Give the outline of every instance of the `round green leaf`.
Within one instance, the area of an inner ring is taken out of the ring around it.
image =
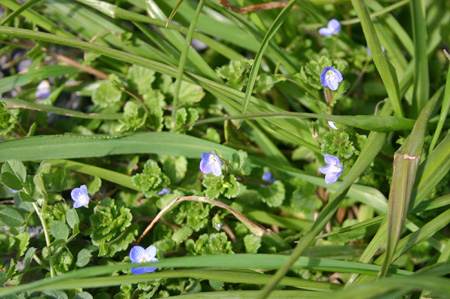
[[[64,222],[60,221],[54,221],[51,226],[51,229],[50,229],[52,236],[56,239],[65,240],[68,238],[69,234],[69,229],[67,225]]]

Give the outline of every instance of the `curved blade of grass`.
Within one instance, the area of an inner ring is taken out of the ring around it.
[[[185,59],[189,59],[193,66],[197,68],[200,71],[206,76],[211,79],[218,81],[219,77],[199,53],[198,54],[193,48],[192,51],[186,52],[185,56],[186,55]],[[186,41],[180,33],[171,29],[164,28],[160,28],[161,34],[175,47],[182,53],[184,48],[186,47]],[[167,18],[154,0],[145,0],[146,8],[149,15],[156,19],[159,19],[165,22]],[[191,26],[188,31],[193,30],[191,22]],[[193,34],[191,31],[191,39]],[[201,12],[196,12],[197,15]],[[188,47],[191,47],[190,42]],[[198,15],[196,18],[198,19]],[[183,66],[184,69],[184,63]]]
[[[43,66],[38,69],[32,70],[23,74],[8,76],[4,78],[0,79],[0,94],[11,90],[15,88],[23,86],[33,81],[39,81],[48,78],[53,77],[57,77],[63,75],[67,75],[76,74],[82,72],[80,69],[74,67],[68,66],[53,65],[49,66]]]
[[[258,113],[209,118],[197,121],[192,125],[197,125],[214,122],[222,122],[226,120],[237,119],[247,119],[270,118],[311,118],[327,120],[366,130],[384,132],[407,130],[409,130],[413,128],[415,121],[411,119],[401,118],[393,116],[364,115],[348,116],[344,115],[340,116],[310,113],[294,112],[268,112],[266,113]]]
[[[158,273],[153,273],[141,275],[132,275],[109,277],[102,277],[82,279],[78,279],[74,281],[66,282],[57,282],[38,289],[33,289],[29,291],[40,291],[56,289],[94,288],[112,286],[150,281],[151,280],[165,278],[195,278],[200,279],[222,281],[231,283],[264,284],[269,280],[271,276],[257,273],[247,272],[211,270],[200,270],[192,269],[190,270],[184,270],[162,271]],[[340,289],[340,285],[324,282],[319,282],[290,277],[286,277],[279,284],[308,290],[325,291],[330,291]]]
[[[446,137],[442,141],[421,164],[417,172],[417,180],[415,188],[411,197],[414,203],[414,208],[421,203],[435,186],[439,183],[450,170],[450,133],[448,133]]]
[[[0,101],[4,102],[8,108],[19,108],[23,109],[41,111],[49,113],[71,117],[87,119],[115,120],[120,119],[123,115],[119,113],[115,114],[84,113],[79,111],[62,108],[57,107],[48,105],[38,104],[31,102],[18,99],[10,99],[0,98]]]
[[[42,28],[48,31],[58,35],[67,37],[74,38],[74,35],[73,35],[59,26],[42,15],[30,9],[28,9],[21,12],[21,15]],[[12,10],[18,10],[22,6],[13,0],[2,0],[1,4],[7,7]],[[28,2],[24,4],[25,6]]]
[[[276,286],[278,282],[287,272],[303,252],[320,232],[335,213],[353,183],[358,177],[372,162],[381,149],[385,141],[386,133],[371,132],[368,137],[359,157],[339,187],[337,191],[320,213],[310,230],[300,239],[296,247],[289,258],[289,261],[280,268],[276,273],[274,277],[263,289],[257,298],[266,298]],[[393,109],[387,104],[383,108],[379,115],[389,115]]]
[[[379,19],[388,26],[390,27],[392,34],[396,35],[399,40],[403,46],[403,50],[407,51],[413,57],[414,46],[413,42],[406,31],[404,29],[395,17],[390,14],[389,15],[385,15]],[[377,13],[385,10],[391,7],[399,5],[404,5],[411,1],[407,0],[405,1],[401,1],[385,8],[376,1],[372,1],[365,3],[372,9],[377,11]],[[374,14],[371,14],[371,18],[373,19]],[[341,23],[344,24],[344,22]]]
[[[420,158],[420,154],[423,146],[427,125],[442,91],[442,87],[430,100],[420,114],[412,131],[403,145],[399,149],[394,156],[394,168],[389,196],[389,201],[387,237],[386,257],[383,263],[382,270],[380,273],[380,278],[386,275],[396,249],[397,244],[401,234],[406,217],[408,212],[411,195],[415,180]]]
[[[167,28],[168,25],[171,21],[177,12],[180,6],[183,1],[184,0],[179,0],[173,9],[167,20],[165,27]]]
[[[411,111],[414,117],[418,115],[425,105],[429,97],[429,78],[428,69],[427,46],[427,31],[424,13],[426,13],[422,7],[422,0],[411,0],[412,21],[413,25],[414,49],[415,70],[414,73],[414,83],[412,104]]]
[[[50,162],[53,166],[59,167],[86,174],[96,176],[100,178],[117,184],[128,188],[134,190],[141,191],[133,185],[132,181],[131,176],[117,172],[102,168],[86,164],[68,160],[58,159],[51,159]]]
[[[149,68],[157,72],[163,73],[176,78],[177,70],[170,66],[129,53],[74,39],[57,36],[50,34],[28,30],[0,26],[0,33],[13,36],[40,40],[69,46],[104,55],[119,60]],[[277,120],[272,120],[262,120],[262,123],[283,135],[290,142],[304,146],[318,153],[321,151],[313,140],[309,131],[309,127],[306,121],[281,119]],[[242,107],[243,93],[219,83],[191,73],[186,73],[182,80],[198,84],[219,98],[227,109],[233,109],[238,112]],[[281,111],[283,110],[268,103],[251,96],[249,107],[249,112],[268,112]],[[229,114],[235,114],[233,110]]]
[[[383,52],[378,37],[363,0],[352,0],[352,3],[357,14],[361,22],[361,24],[367,43],[372,54],[372,58],[384,84],[391,104],[393,108],[395,115],[399,117],[404,117],[404,114],[401,103],[398,80]]]
[[[283,9],[272,24],[266,34],[255,57],[254,61],[249,77],[244,98],[244,101],[242,110],[242,114],[245,114],[251,96],[253,92],[253,88],[255,84],[261,62],[264,53],[268,46],[270,41],[283,23],[297,0],[290,0]]]
[[[418,289],[423,290],[429,290],[435,292],[441,298],[446,298],[450,292],[450,279],[428,275],[416,275],[418,276],[400,277],[391,277],[378,281],[346,288],[345,290],[333,292],[333,299],[347,299],[349,298],[356,299],[383,298],[395,298],[390,296],[386,296],[387,292],[398,290],[403,291],[395,297],[398,298],[403,294],[410,291]],[[330,298],[324,293],[319,297],[324,298]]]
[[[200,0],[197,7],[195,14],[192,20],[186,37],[184,46],[182,50],[181,55],[178,66],[178,71],[175,83],[174,95],[172,105],[172,118],[175,119],[178,105],[178,100],[184,71],[185,63],[187,58],[188,52],[191,47],[192,36],[196,26],[199,16],[204,4],[205,0]],[[179,1],[181,5],[182,0]],[[178,5],[174,10],[179,6],[179,4]]]
[[[202,152],[217,150],[222,154],[225,159],[230,160],[235,150],[230,148],[210,141],[181,134],[165,132],[156,132],[154,133],[141,133],[130,135],[121,136],[101,135],[88,136],[82,135],[64,135],[34,136],[20,139],[4,141],[0,143],[0,162],[4,162],[7,159],[15,159],[23,161],[28,161],[50,159],[69,159],[92,157],[101,157],[109,155],[137,153],[150,153],[180,156],[182,155],[188,158],[200,158]],[[29,150],[33,147],[33,151]]]
[[[30,0],[22,5],[17,9],[13,12],[7,16],[3,18],[0,22],[0,26],[3,25],[15,17],[19,15],[24,11],[43,0]]]
[[[430,145],[429,152],[432,152],[437,142],[443,127],[444,123],[447,118],[448,113],[450,108],[450,67],[447,74],[447,76],[445,88],[443,102],[442,106],[438,123]]]
[[[229,255],[191,256],[169,258],[152,263],[130,264],[132,263],[101,266],[97,266],[76,270],[53,277],[44,279],[27,284],[13,287],[0,288],[0,296],[4,296],[34,289],[42,289],[47,285],[59,282],[64,282],[69,283],[75,279],[94,277],[103,275],[107,275],[116,271],[128,269],[136,267],[145,267],[170,268],[174,267],[187,268],[210,268],[241,269],[277,269],[289,259],[289,256],[282,255],[260,254],[233,254]],[[371,275],[376,275],[381,266],[363,264],[352,262],[318,258],[300,257],[292,266],[293,269],[307,269],[321,271],[329,271],[347,273],[361,273]],[[400,270],[395,270],[391,273],[396,276],[411,276],[412,272]],[[153,276],[155,279],[160,272],[155,272]]]

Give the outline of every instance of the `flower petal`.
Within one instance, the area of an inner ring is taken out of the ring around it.
[[[325,176],[325,180],[326,184],[331,184],[337,181],[338,177],[339,176],[334,173],[330,173],[332,174],[328,174]]]
[[[329,28],[325,27],[324,28],[320,28],[319,31],[319,33],[320,35],[329,37],[333,34],[332,33]]]
[[[152,245],[146,248],[148,249],[145,250],[145,254],[146,254],[148,260],[150,260],[154,258],[155,258],[155,257],[157,253],[157,248],[154,246]]]
[[[139,246],[134,246],[130,251],[129,255],[132,263],[138,263],[145,257],[146,251],[143,247]]]
[[[337,167],[337,163],[341,164],[340,163],[338,158],[334,156],[329,154],[325,154],[325,155],[324,159],[326,164],[331,165],[336,165]]]
[[[329,126],[333,129],[336,130],[338,130],[337,126],[336,126],[334,121],[328,121]]]
[[[332,33],[333,34],[338,34],[340,32],[341,26],[340,22],[335,19],[333,19],[328,22],[328,28]]]

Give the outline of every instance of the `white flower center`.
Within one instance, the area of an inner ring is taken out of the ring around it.
[[[337,80],[335,73],[333,71],[329,70],[328,72],[327,70],[326,76],[326,80],[329,81],[333,81]]]
[[[78,199],[78,201],[84,202],[89,201],[88,196],[87,194],[84,193],[80,194],[80,195]]]
[[[216,156],[212,154],[209,156],[209,163],[212,164],[217,162]]]
[[[337,173],[341,171],[341,168],[335,165],[331,165],[330,168],[329,167],[331,173]]]
[[[143,255],[137,260],[139,264],[140,263],[150,262],[152,258],[150,256],[146,255]]]

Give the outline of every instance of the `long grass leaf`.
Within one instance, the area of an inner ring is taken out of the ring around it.
[[[261,62],[264,53],[268,46],[270,41],[283,23],[297,0],[290,0],[283,9],[272,24],[265,36],[256,55],[249,77],[246,89],[243,106],[242,113],[245,114],[251,96],[253,92],[253,88],[255,84]]]
[[[175,84],[174,95],[172,105],[172,118],[175,119],[178,105],[178,101],[184,70],[185,64],[190,47],[191,49],[191,44],[193,33],[197,23],[199,16],[204,4],[204,0],[200,0],[196,11],[189,28],[188,33],[185,40],[185,44],[182,50],[180,60],[179,58],[178,70]]]
[[[51,113],[71,117],[87,119],[117,120],[121,118],[122,114],[119,113],[115,114],[108,114],[88,113],[84,113],[79,111],[62,108],[48,105],[40,104],[35,103],[18,99],[10,99],[0,98],[0,101],[4,102],[8,108],[17,108],[31,110],[42,111],[47,113]]]
[[[450,67],[447,74],[447,76],[443,101],[439,119],[433,138],[430,145],[429,152],[432,152],[435,147],[438,140],[444,124],[445,120],[447,119],[448,113],[450,109]]]
[[[361,21],[361,25],[369,48],[376,67],[386,88],[387,93],[395,114],[400,117],[405,117],[401,103],[398,80],[391,67],[382,50],[380,42],[363,0],[352,0],[353,5],[358,16]]]
[[[421,0],[411,0],[411,6],[413,26],[414,48],[415,71],[414,72],[414,85],[411,111],[413,116],[417,116],[425,105],[429,97],[429,84],[430,86],[428,70],[427,45],[427,31],[424,13]]]
[[[288,262],[279,269],[272,280],[265,286],[257,298],[266,298],[276,286],[278,282],[287,272],[304,251],[324,227],[335,213],[348,191],[351,185],[375,158],[381,149],[385,141],[386,133],[371,132],[368,137],[359,157],[343,181],[334,195],[320,213],[310,230],[300,239],[290,257]],[[392,111],[388,103],[387,105],[386,103],[379,115],[389,115]]]
[[[428,121],[431,116],[442,91],[436,93],[421,112],[411,133],[408,137],[406,142],[401,146],[394,156],[394,168],[389,196],[389,201],[387,239],[386,257],[384,261],[380,277],[384,277],[387,273],[389,267],[402,231],[404,222],[406,218],[409,207],[410,199],[416,176],[417,169],[419,165],[420,155],[423,145]]]

